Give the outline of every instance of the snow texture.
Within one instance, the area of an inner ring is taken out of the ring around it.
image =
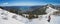
[[[46,11],[48,14],[44,15],[39,15],[38,14],[39,18],[37,18],[30,20],[26,18],[25,18],[20,15],[15,14],[2,9],[0,9],[0,24],[60,24],[59,22],[60,22],[59,18],[60,20],[60,16],[57,16],[51,15],[51,21],[49,22],[47,21],[48,19],[49,14],[51,13],[48,12]],[[47,10],[49,10],[48,8]],[[51,9],[50,8],[50,10],[51,10]]]

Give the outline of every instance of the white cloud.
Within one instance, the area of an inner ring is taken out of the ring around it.
[[[6,6],[10,4],[8,2],[4,2],[3,4],[2,2],[0,6]]]
[[[4,4],[3,2],[3,5],[7,5],[8,3],[9,2],[5,2]]]

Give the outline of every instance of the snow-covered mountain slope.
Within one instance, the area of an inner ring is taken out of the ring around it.
[[[37,18],[30,20],[26,18],[25,18],[20,15],[15,14],[2,9],[0,9],[0,24],[59,24],[60,20],[59,21],[60,17],[57,16],[57,17],[53,15],[51,15],[51,22],[49,22],[47,21],[48,17],[45,17],[49,14],[46,15],[40,15],[39,14],[39,18]],[[43,17],[40,18],[40,16],[41,16]]]
[[[40,21],[40,18],[33,19],[30,21],[26,18],[25,18],[20,15],[15,14],[2,9],[0,9],[0,24],[49,24],[44,16]]]
[[[18,17],[19,15],[12,13],[9,12],[5,10],[1,9],[0,10],[0,24],[26,24],[22,22],[17,20],[17,19],[12,18],[13,16],[17,16]],[[22,17],[18,18],[20,19],[25,19]]]
[[[41,20],[40,22],[39,18],[35,19],[33,19],[30,21],[26,18],[25,18],[20,15],[15,14],[2,9],[0,9],[0,24],[45,24],[49,23],[45,20]]]
[[[50,24],[60,24],[60,16],[52,15],[51,14],[51,19]]]

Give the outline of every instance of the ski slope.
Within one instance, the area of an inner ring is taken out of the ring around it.
[[[41,17],[30,20],[26,18],[25,18],[20,15],[15,14],[2,9],[0,9],[0,24],[60,24],[59,22],[60,22],[59,18],[60,20],[60,16],[51,15],[51,22],[48,22],[47,19],[48,19],[45,14],[44,16],[43,14],[41,18],[41,19],[39,18]],[[40,17],[41,15],[39,15]]]
[[[13,15],[19,16],[13,13],[11,13],[5,10],[0,9],[0,24],[26,24],[22,22],[20,22],[17,20],[12,18]],[[22,18],[22,17],[21,16],[21,18]]]
[[[40,22],[39,18],[35,19],[33,19],[30,21],[26,18],[25,18],[20,15],[15,14],[2,9],[0,9],[0,24],[47,24],[49,23],[45,20],[41,20]],[[44,18],[43,17],[43,19],[44,19]]]

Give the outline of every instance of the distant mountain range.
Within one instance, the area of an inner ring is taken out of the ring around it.
[[[11,9],[15,9],[16,10],[17,9],[23,11],[23,12],[28,11],[34,11],[32,10],[42,7],[40,6],[3,6],[3,9],[7,10]]]
[[[54,8],[54,9],[59,8],[60,10],[60,6],[55,6],[51,4],[46,4],[48,5],[37,6],[0,6],[0,8],[7,10],[11,12],[19,14],[23,13],[30,14],[28,13],[37,14],[46,14],[45,11],[47,7],[48,6],[50,6]]]

